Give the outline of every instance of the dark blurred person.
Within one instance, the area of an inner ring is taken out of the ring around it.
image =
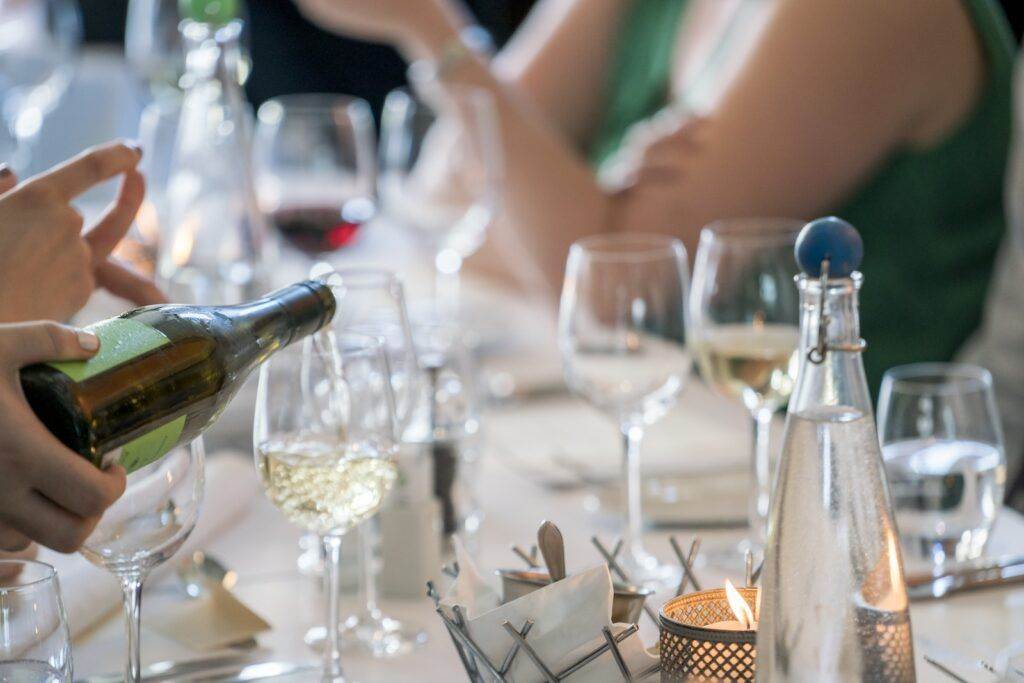
[[[1000,0],[1002,6],[1008,18],[1014,33],[1019,41],[1024,34],[1024,3],[1020,0]]]
[[[256,106],[277,95],[308,92],[344,93],[367,99],[377,115],[388,91],[405,83],[405,63],[392,47],[337,36],[319,29],[303,18],[290,0],[251,0],[247,4],[251,34],[253,72],[247,84],[247,95]],[[87,41],[123,43],[128,0],[81,0]],[[488,30],[497,44],[503,44],[523,19],[535,0],[470,0],[468,6],[482,26]]]

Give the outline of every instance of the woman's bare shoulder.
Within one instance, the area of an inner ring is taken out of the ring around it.
[[[982,44],[964,0],[782,0],[779,19],[787,22],[791,31],[805,35],[810,31],[825,31],[834,43],[835,59],[848,61],[872,78],[877,87],[874,94],[890,101],[901,100],[909,109],[907,143],[914,146],[927,146],[943,138],[968,115],[977,99],[983,84],[985,63]]]

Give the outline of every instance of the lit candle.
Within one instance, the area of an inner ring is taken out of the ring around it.
[[[757,630],[759,624],[755,619],[752,611],[742,596],[727,578],[725,584],[725,591],[728,603],[737,619],[716,622],[705,625],[704,628],[725,631],[746,631]]]

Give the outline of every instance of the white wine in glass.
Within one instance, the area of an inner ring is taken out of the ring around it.
[[[339,617],[340,537],[376,513],[397,476],[394,461],[396,451],[394,403],[387,361],[381,340],[370,335],[326,332],[280,352],[261,369],[254,424],[254,450],[256,465],[267,497],[292,523],[320,536],[325,558],[324,581],[327,596],[322,681],[344,682],[340,659]]]
[[[267,496],[290,522],[317,534],[326,535],[337,529],[351,528],[360,524],[376,512],[395,479],[396,471],[394,463],[377,455],[369,456],[336,441],[299,434],[283,435],[258,446],[256,454],[258,471]]]
[[[716,222],[703,229],[695,261],[694,278],[689,301],[690,342],[704,379],[717,393],[741,401],[752,417],[754,435],[751,456],[752,483],[748,509],[749,536],[740,545],[739,552],[760,550],[765,539],[771,482],[770,465],[770,429],[773,412],[786,404],[793,389],[798,363],[799,326],[799,299],[794,280],[797,270],[793,248],[802,222],[784,219],[744,219]]]
[[[774,409],[784,405],[792,392],[798,361],[799,329],[794,326],[782,324],[769,324],[758,327],[741,324],[725,324],[710,330],[699,340],[692,344],[702,375],[715,390],[725,396],[742,400],[749,410],[764,406]]]

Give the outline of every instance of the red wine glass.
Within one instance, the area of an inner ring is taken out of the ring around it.
[[[375,214],[375,133],[369,105],[362,99],[324,94],[287,95],[269,100],[259,108],[253,155],[257,200],[261,211],[286,243],[313,259],[321,259],[354,243],[362,225]]]

